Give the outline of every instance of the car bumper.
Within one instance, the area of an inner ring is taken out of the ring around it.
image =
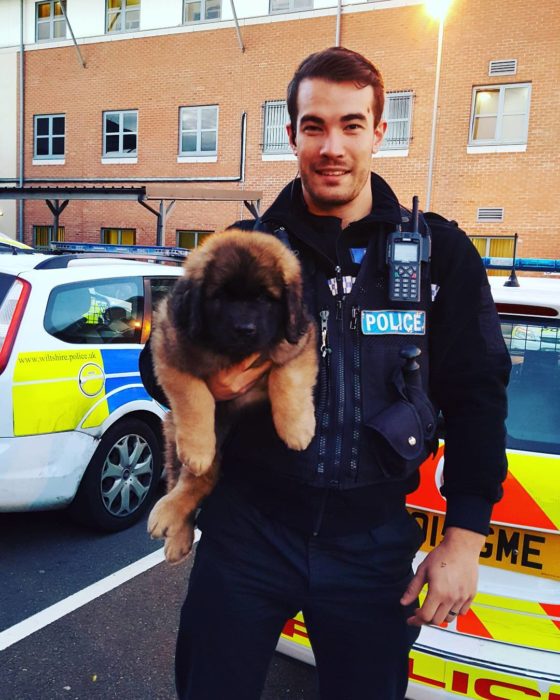
[[[82,477],[98,443],[98,439],[82,432],[73,431],[69,432],[11,438],[0,438],[0,512],[21,511],[61,508],[67,505],[73,500]]]
[[[534,698],[545,700],[560,700],[560,654],[552,653],[458,635],[435,628],[425,627],[412,651],[409,663],[409,683],[407,694],[408,700],[457,700],[465,697],[483,700],[506,697],[511,699]],[[315,664],[303,623],[298,627],[297,620],[295,625],[282,635],[276,650],[306,663]]]

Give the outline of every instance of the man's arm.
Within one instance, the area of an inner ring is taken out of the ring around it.
[[[432,312],[430,336],[431,392],[445,419],[446,433],[443,494],[447,500],[444,540],[422,561],[401,602],[404,606],[412,603],[424,585],[428,584],[428,591],[423,604],[409,620],[412,625],[437,624],[467,612],[477,591],[479,555],[487,535],[493,504],[501,498],[503,481],[506,475],[505,442],[505,420],[507,412],[506,388],[511,365],[480,257],[462,231],[435,228],[434,244],[433,279],[440,287]]]
[[[238,364],[219,371],[207,380],[208,387],[216,401],[230,400],[242,395],[249,391],[270,368],[272,362],[268,361],[254,366],[261,355],[255,353]],[[161,404],[169,408],[170,404],[162,388],[158,383],[154,373],[152,351],[149,339],[140,354],[139,367],[142,381],[148,393]]]

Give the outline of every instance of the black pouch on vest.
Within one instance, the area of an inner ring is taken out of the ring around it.
[[[393,383],[399,394],[399,399],[376,415],[366,423],[373,447],[377,457],[380,469],[387,478],[404,479],[415,471],[433,449],[436,430],[436,412],[428,397],[421,388],[407,385],[400,369],[394,374]]]

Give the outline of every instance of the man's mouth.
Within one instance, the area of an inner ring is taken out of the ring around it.
[[[324,168],[320,168],[315,171],[320,175],[327,177],[338,177],[347,174],[350,170],[342,169]]]

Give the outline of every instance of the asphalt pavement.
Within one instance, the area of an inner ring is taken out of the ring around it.
[[[0,652],[0,700],[174,700],[173,656],[179,611],[187,586],[192,561],[191,557],[187,562],[175,567],[160,563],[78,608],[71,610],[55,621],[26,635]],[[2,632],[137,561],[161,548],[161,543],[150,540],[145,531],[145,520],[123,533],[101,535],[74,524],[61,512],[0,515],[0,639]],[[314,668],[276,653],[272,662],[262,700],[317,700]]]

